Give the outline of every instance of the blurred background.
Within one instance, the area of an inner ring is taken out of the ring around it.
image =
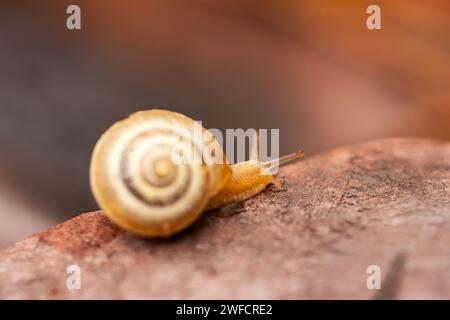
[[[112,123],[137,110],[158,107],[178,111],[200,121],[208,128],[280,128],[280,153],[286,153],[302,148],[310,156],[337,146],[383,137],[406,136],[450,139],[450,2],[446,0],[348,1],[301,0],[181,0],[113,1],[109,0],[43,1],[1,0],[0,5],[0,246],[4,246],[83,212],[98,209],[89,190],[88,170],[91,151],[100,134]],[[81,7],[82,31],[69,31],[66,27],[66,7],[74,3]],[[366,9],[370,3],[380,5],[382,30],[366,29]]]

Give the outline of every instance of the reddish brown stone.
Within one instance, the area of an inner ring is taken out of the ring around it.
[[[355,298],[360,299],[450,298],[450,143],[415,139],[389,139],[341,148],[289,165],[281,170],[280,175],[285,184],[282,190],[270,189],[236,207],[207,213],[191,228],[168,240],[146,240],[122,231],[111,223],[99,212],[84,214],[63,224],[32,236],[0,252],[0,298],[70,299],[75,298],[249,298]],[[82,289],[70,291],[66,286],[66,266],[76,263],[81,267]],[[381,266],[382,290],[369,290],[366,286],[368,265]]]
[[[122,230],[103,215],[98,212],[87,213],[74,218],[60,225],[56,226],[38,234],[39,240],[64,252],[80,257],[85,256],[100,248],[105,245],[117,236]]]

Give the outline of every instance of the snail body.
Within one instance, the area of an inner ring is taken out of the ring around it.
[[[95,147],[91,158],[90,177],[91,188],[98,204],[112,221],[132,232],[145,237],[168,237],[192,224],[204,211],[217,208],[233,202],[245,200],[259,193],[275,180],[272,174],[264,171],[270,164],[254,161],[250,161],[229,165],[220,145],[212,134],[197,122],[179,113],[155,109],[135,113],[111,126],[101,137]],[[179,161],[184,155],[190,155],[190,161]]]

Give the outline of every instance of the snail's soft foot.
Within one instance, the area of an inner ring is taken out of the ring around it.
[[[280,191],[284,190],[283,183],[282,181],[277,178],[276,179],[275,177],[271,183],[272,185],[271,190],[276,191]]]

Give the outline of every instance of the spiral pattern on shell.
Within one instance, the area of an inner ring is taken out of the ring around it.
[[[215,186],[225,181],[229,170],[226,164],[209,163],[211,154],[205,153],[202,143],[204,134],[208,132],[198,123],[180,114],[162,110],[150,110],[136,113],[126,119],[115,124],[107,130],[96,145],[91,162],[91,185],[95,198],[102,209],[114,222],[135,233],[146,236],[168,236],[182,229],[194,221],[206,207],[208,201],[215,191]],[[212,136],[206,135],[213,143],[218,144]]]

